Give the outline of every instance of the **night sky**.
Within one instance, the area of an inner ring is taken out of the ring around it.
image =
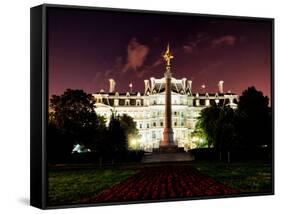
[[[113,78],[116,82],[116,89],[120,92],[129,91],[129,82],[133,83],[133,91],[144,92],[144,80],[151,77],[162,78],[165,70],[165,66],[162,56],[169,41],[174,58],[172,62],[172,74],[176,79],[185,77],[193,81],[192,92],[203,92],[201,87],[204,83],[207,92],[218,92],[217,81],[224,80],[224,90],[239,94],[249,86],[254,86],[270,98],[271,78],[271,23],[267,21],[246,20],[187,16],[178,16],[115,12],[100,12],[89,10],[67,9],[53,9],[48,9],[49,95],[60,94],[67,88],[82,89],[88,93],[93,93],[103,89],[107,92],[109,88],[108,79]]]

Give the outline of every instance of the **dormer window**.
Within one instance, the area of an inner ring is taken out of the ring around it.
[[[136,101],[136,106],[141,106],[141,101],[142,100],[138,99]]]
[[[103,97],[99,96],[96,98],[97,102],[98,103],[102,103],[102,98]]]
[[[114,106],[118,106],[119,104],[119,100],[118,99],[114,99]]]

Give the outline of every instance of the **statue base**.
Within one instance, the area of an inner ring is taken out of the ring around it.
[[[166,145],[160,145],[159,148],[154,148],[153,151],[155,153],[175,153],[184,152],[184,148],[178,147],[177,145],[173,144],[170,144]]]

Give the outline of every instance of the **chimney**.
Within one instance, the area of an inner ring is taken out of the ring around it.
[[[155,90],[154,89],[155,83],[155,78],[153,77],[150,78],[151,82],[151,91]]]
[[[220,92],[222,95],[223,91],[223,85],[224,81],[220,80],[222,81],[219,81],[218,86],[219,90],[219,94]]]
[[[144,84],[145,86],[144,91],[145,95],[149,89],[149,80],[144,80]]]
[[[190,90],[191,93],[192,90],[192,80],[188,80],[188,86]]]
[[[115,84],[116,84],[114,79],[110,78],[112,79],[109,79],[109,93],[111,93],[115,91]]]
[[[182,83],[184,92],[186,92],[187,87],[186,86],[186,78],[182,78]]]

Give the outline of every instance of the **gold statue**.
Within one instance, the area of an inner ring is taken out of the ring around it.
[[[169,47],[169,43],[167,46],[167,48],[165,54],[164,53],[163,57],[166,62],[166,65],[169,66],[170,66],[170,62],[173,57],[174,59],[174,57],[170,51]]]

